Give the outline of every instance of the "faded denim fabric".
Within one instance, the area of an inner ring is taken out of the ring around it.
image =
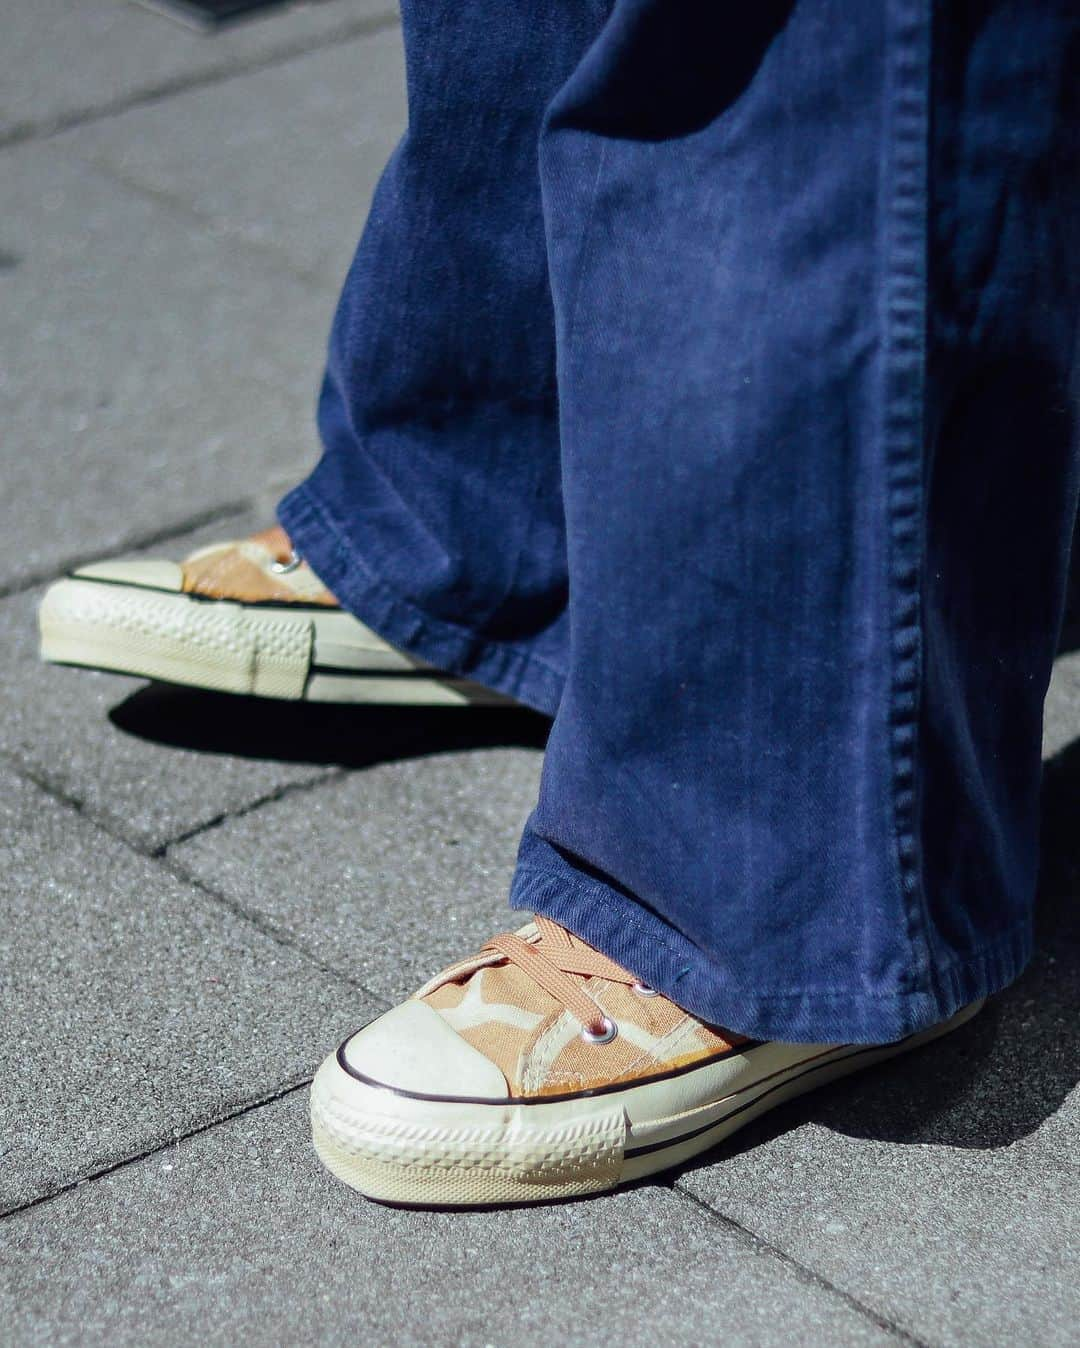
[[[1058,631],[1077,488],[1077,355],[1080,314],[1080,5],[1073,0],[757,0],[405,0],[410,127],[385,173],[340,302],[318,416],[326,453],[311,477],[281,504],[280,519],[320,576],[346,606],[397,646],[555,715],[539,800],[522,842],[511,902],[553,917],[694,1013],[750,1036],[815,1041],[884,1041],[920,1029],[1015,978],[1029,956],[1036,866],[1041,713]]]

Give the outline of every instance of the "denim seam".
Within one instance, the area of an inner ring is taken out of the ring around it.
[[[685,952],[676,949],[660,935],[647,927],[623,910],[622,903],[632,907],[633,901],[622,896],[616,897],[602,887],[576,876],[570,878],[560,872],[527,863],[519,863],[516,871],[521,874],[530,873],[554,882],[565,892],[573,892],[575,900],[590,902],[595,899],[616,913],[619,921],[631,926],[680,960],[685,959]],[[869,1001],[885,1003],[895,1003],[909,997],[925,995],[925,990],[901,990],[891,993],[879,993],[868,989],[848,990],[831,990],[806,987],[797,992],[753,991],[754,1001],[781,1002],[801,1001],[809,997],[830,1001]],[[1021,938],[1030,946],[1032,925],[1026,917],[1010,927],[992,943],[975,954],[956,958],[940,967],[940,972],[956,982],[952,976],[959,971],[976,971],[1000,960],[1001,956]],[[707,974],[712,966],[699,958],[699,968]]]
[[[336,522],[305,482],[296,488],[293,494],[318,517],[320,524],[333,535],[337,549],[347,570],[350,565],[364,574],[368,586],[381,598],[399,607],[421,621],[426,628],[437,635],[440,631],[459,636],[464,636],[478,646],[511,654],[528,666],[535,666],[554,678],[565,681],[567,675],[539,657],[512,644],[484,637],[473,629],[444,619],[435,618],[391,589],[358,551],[354,549]]]
[[[890,45],[890,87],[887,106],[890,174],[885,222],[885,386],[883,435],[887,493],[889,579],[891,584],[889,747],[892,769],[892,830],[898,879],[912,959],[911,986],[930,993],[934,979],[918,824],[917,754],[922,680],[923,454],[927,292],[926,255],[929,113],[929,25],[927,0],[894,0],[891,11],[895,39]]]

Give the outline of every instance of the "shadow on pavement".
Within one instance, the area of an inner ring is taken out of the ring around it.
[[[814,1122],[847,1136],[904,1144],[928,1144],[977,1149],[1002,1148],[1030,1134],[1055,1113],[1080,1080],[1080,848],[1080,742],[1076,742],[1046,764],[1042,800],[1043,853],[1037,921],[1037,954],[1020,981],[992,1000],[972,1022],[938,1042],[804,1096],[766,1115],[717,1148],[684,1167],[682,1173],[738,1155],[803,1123]]]
[[[201,752],[259,759],[361,768],[384,762],[450,751],[505,746],[543,749],[550,726],[548,719],[524,708],[357,706],[286,702],[202,691],[152,683],[128,697],[108,713],[111,723],[125,733],[163,745]]]
[[[883,1141],[997,1149],[1028,1135],[1055,1113],[1080,1079],[1080,868],[1080,740],[1046,763],[1042,800],[1043,854],[1037,922],[1037,955],[1023,977],[967,1025],[940,1042],[820,1090],[773,1111],[685,1169],[733,1156],[805,1122],[816,1122],[846,1135]],[[150,684],[113,709],[109,717],[120,730],[157,743],[211,753],[360,768],[382,762],[455,750],[501,746],[543,749],[550,722],[526,709],[362,707],[285,703]]]

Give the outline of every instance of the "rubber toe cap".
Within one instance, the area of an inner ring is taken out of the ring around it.
[[[349,1070],[372,1083],[415,1094],[455,1098],[504,1100],[508,1094],[508,1085],[500,1069],[489,1059],[465,1041],[433,1008],[420,1001],[409,1001],[384,1014],[344,1043],[340,1055]]]

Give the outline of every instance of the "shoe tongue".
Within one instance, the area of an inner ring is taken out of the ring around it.
[[[453,1024],[467,1014],[464,1008],[459,1016],[451,1010],[460,1005],[467,1009],[470,1022],[485,1019],[522,1022],[530,1017],[545,1017],[562,1009],[560,1003],[539,985],[525,969],[511,962],[486,966],[461,979],[440,984],[420,999],[444,1013],[451,1012],[447,1017]],[[516,936],[535,944],[541,936],[541,929],[534,920],[517,928]],[[564,928],[559,928],[565,933],[570,949],[590,951],[594,948]]]

